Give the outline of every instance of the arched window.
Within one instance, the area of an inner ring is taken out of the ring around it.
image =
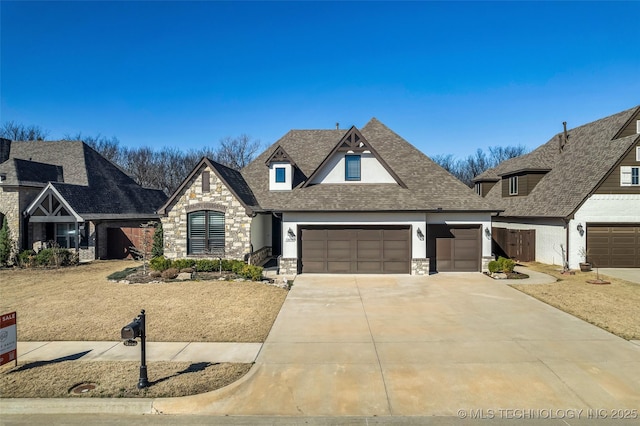
[[[213,211],[196,211],[188,214],[188,255],[212,255],[218,257],[224,257],[225,239],[225,217],[224,213]]]

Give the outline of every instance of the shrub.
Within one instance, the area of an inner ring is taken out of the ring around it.
[[[159,257],[152,258],[150,261],[150,266],[152,270],[159,271],[161,272],[166,270],[172,266],[172,261],[163,256],[159,256]]]
[[[151,271],[149,274],[150,277],[154,278],[158,278],[162,276],[162,273],[159,271]]]
[[[48,248],[42,250],[35,255],[35,263],[37,266],[52,267],[69,266],[77,263],[77,256],[71,250],[60,248]]]
[[[196,260],[192,259],[177,259],[172,262],[170,266],[179,270],[187,268],[193,268],[196,264]]]
[[[502,266],[502,271],[505,273],[512,273],[516,264],[514,260],[510,259],[504,259]]]
[[[113,280],[117,281],[125,279],[128,276],[136,272],[139,269],[136,267],[131,267],[129,268],[125,268],[124,270],[115,272],[107,276],[108,281],[109,280]]]
[[[499,271],[500,269],[500,265],[498,261],[494,260],[493,260],[488,263],[488,269],[490,273],[495,273]]]
[[[238,274],[243,277],[250,280],[254,281],[258,281],[262,279],[263,268],[257,266],[245,264],[244,263]]]
[[[220,264],[218,260],[204,259],[199,259],[198,261],[197,259],[195,266],[197,270],[197,271],[204,272],[214,272],[219,271],[219,268]]]
[[[230,263],[230,270],[234,273],[240,275],[242,275],[243,270],[246,265],[244,262],[236,260],[231,260]],[[224,261],[223,263],[223,270],[229,270],[225,268]]]
[[[154,231],[152,248],[151,252],[152,258],[158,257],[164,255],[163,236],[163,230],[162,223],[158,223]]]
[[[0,230],[0,266],[4,266],[8,264],[10,259],[13,246],[13,242],[8,228],[8,224],[6,216],[4,216]]]
[[[168,268],[162,272],[162,278],[167,279],[173,279],[177,277],[179,272],[177,269],[173,268]]]

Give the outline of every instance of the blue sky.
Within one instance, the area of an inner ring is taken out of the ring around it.
[[[547,141],[566,121],[571,128],[640,104],[640,46],[638,39],[639,2],[535,2],[407,2],[19,2],[1,1],[0,118],[48,128],[51,139],[78,132],[118,137],[123,146],[176,146],[184,149],[215,145],[220,138],[245,133],[270,145],[290,129],[344,128],[363,125],[374,116],[428,155],[451,154],[462,157],[489,146],[523,144],[531,149]]]

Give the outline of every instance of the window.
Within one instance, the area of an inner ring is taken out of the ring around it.
[[[640,134],[640,120],[637,120],[636,123],[636,133]]]
[[[76,223],[58,223],[55,227],[55,240],[58,246],[62,248],[76,248],[76,231],[75,233]]]
[[[286,169],[283,167],[276,167],[275,170],[275,182],[278,183],[285,183],[286,181]]]
[[[360,155],[345,155],[345,181],[361,181],[361,161]]]
[[[636,149],[636,161],[640,161],[640,146],[637,146]]]
[[[621,186],[636,186],[640,185],[640,167],[624,166],[620,166],[620,182]]]
[[[481,190],[481,185],[480,183],[476,183],[475,186],[475,190],[476,194],[481,195],[482,195]]]
[[[225,240],[225,222],[224,213],[213,211],[197,211],[188,214],[188,255],[210,254],[216,256],[224,256]]]
[[[518,193],[518,176],[514,176],[509,178],[509,195],[517,195]]]

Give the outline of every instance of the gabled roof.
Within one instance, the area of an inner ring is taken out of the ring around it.
[[[291,158],[281,146],[277,146],[276,148],[266,162],[267,166],[269,166],[275,162],[287,162],[294,166],[295,166],[295,162]]]
[[[141,187],[129,176],[93,149],[81,141],[33,141],[25,142],[11,141],[9,157],[0,167],[15,168],[17,183],[35,182],[40,186],[51,185],[68,202],[75,212],[82,215],[85,220],[112,217],[131,218],[140,216],[151,217],[155,216],[155,210],[166,200],[166,195],[161,191]]]
[[[303,185],[303,187],[309,186],[314,179],[323,169],[335,154],[339,152],[352,153],[361,153],[369,151],[383,167],[395,180],[402,188],[406,188],[406,184],[402,181],[383,159],[355,126],[352,126],[336,145],[333,150],[329,153]]]
[[[530,217],[556,217],[565,218],[571,216],[575,211],[599,185],[624,156],[640,142],[640,135],[634,134],[619,138],[620,130],[628,126],[630,121],[640,115],[640,105],[627,110],[575,128],[568,131],[568,139],[561,152],[557,140],[563,133],[558,133],[547,142],[530,153],[506,161],[476,177],[474,182],[488,181],[524,170],[550,170],[527,196],[502,197],[502,189],[499,183],[490,190],[486,198],[505,210],[503,216]]]
[[[307,181],[316,172],[331,153],[340,148],[348,132],[344,130],[292,130],[276,142],[240,172],[263,210],[274,211],[439,211],[498,211],[488,201],[478,196],[469,188],[379,121],[374,118],[357,132],[384,162],[405,187],[395,183],[373,184],[338,184],[298,185],[290,191],[269,191],[268,167],[264,164],[277,146],[281,146],[295,162]]]
[[[260,208],[250,188],[240,172],[204,157],[203,157],[179,186],[163,205],[156,210],[160,214],[166,214],[166,210],[173,204],[178,197],[196,176],[204,166],[208,166],[240,202],[249,214],[260,209]]]

